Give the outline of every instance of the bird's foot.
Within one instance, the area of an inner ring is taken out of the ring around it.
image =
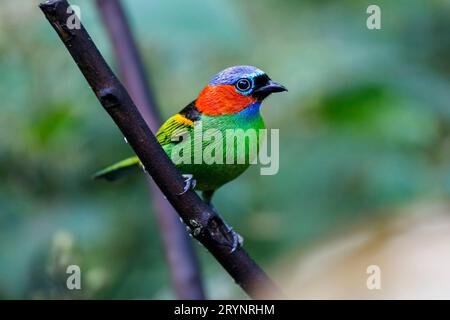
[[[233,230],[233,228],[229,226],[222,221],[220,224],[216,224],[217,222],[217,218],[210,221],[216,225],[217,231],[218,231],[214,237],[215,241],[219,244],[230,248],[230,253],[233,253],[238,247],[243,245],[244,239],[243,237]]]
[[[216,215],[216,217],[210,220],[216,227],[220,231],[216,234],[220,234],[220,237],[215,236],[215,241],[221,245],[226,246],[231,248],[230,253],[233,253],[238,247],[243,245],[245,239],[241,235],[234,231],[233,228],[228,225],[221,219],[217,210],[211,201],[207,201],[207,203],[211,209]],[[217,223],[220,219],[221,223]],[[231,246],[230,244],[231,241]]]
[[[190,189],[194,189],[196,185],[196,180],[194,179],[192,174],[184,174],[182,175],[185,180],[185,184],[184,188],[182,192],[177,195],[180,195],[184,194]]]
[[[226,227],[226,231],[227,235],[231,238],[232,242],[230,253],[233,253],[237,248],[242,246],[244,242],[244,238],[239,234],[233,230],[233,228],[227,225],[225,225]]]

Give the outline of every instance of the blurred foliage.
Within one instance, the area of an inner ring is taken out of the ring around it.
[[[377,1],[382,11],[382,30],[372,32],[366,28],[366,8],[373,1],[231,1],[181,0],[159,1],[129,0],[124,1],[137,37],[163,114],[169,116],[190,102],[215,73],[227,66],[245,64],[256,65],[289,88],[289,93],[270,98],[261,109],[269,128],[280,128],[280,172],[273,176],[260,176],[256,166],[217,193],[216,206],[246,239],[246,247],[266,269],[279,257],[295,249],[306,248],[329,235],[380,212],[388,212],[378,209],[409,205],[424,199],[445,200],[450,194],[450,80],[450,1]],[[3,1],[0,13],[0,176],[0,298],[173,298],[164,257],[143,178],[135,177],[113,184],[91,181],[89,176],[101,167],[131,154],[120,133],[101,108],[76,66],[37,7],[38,2]],[[215,298],[244,297],[240,291],[203,248],[194,243],[200,255],[209,296]],[[110,45],[92,0],[73,0],[82,10],[80,17],[107,60],[113,64]],[[66,263],[80,265],[83,291],[77,292],[63,290]]]

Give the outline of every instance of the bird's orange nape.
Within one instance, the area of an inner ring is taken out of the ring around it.
[[[257,101],[255,98],[238,93],[233,85],[208,85],[199,95],[196,101],[196,106],[198,111],[206,115],[214,116],[238,113],[250,105]]]

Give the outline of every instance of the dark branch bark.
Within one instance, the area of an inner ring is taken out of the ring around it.
[[[118,63],[119,71],[124,84],[142,116],[154,133],[161,123],[160,118],[153,94],[151,92],[150,87],[140,55],[122,6],[119,0],[96,0],[97,6],[112,42],[116,59]],[[172,282],[177,298],[185,300],[201,299],[205,298],[200,275],[198,262],[190,240],[183,224],[179,221],[178,216],[171,206],[163,197],[162,193],[152,180],[148,177],[147,179],[163,245],[170,272]]]
[[[149,126],[152,131],[156,131],[161,124],[161,120],[154,96],[150,90],[149,82],[145,72],[141,57],[138,51],[136,43],[129,25],[122,6],[119,0],[96,0],[96,3],[111,40],[114,48],[114,52],[118,63],[119,71],[125,85],[142,116]]]
[[[194,230],[195,237],[205,246],[251,298],[280,297],[280,290],[266,274],[249,256],[244,249],[240,247],[232,253],[230,251],[231,243],[226,226],[222,218],[203,202],[195,192],[191,190],[181,195],[184,185],[184,181],[174,165],[165,153],[137,109],[124,87],[112,72],[83,26],[79,29],[70,29],[67,23],[68,15],[67,10],[69,3],[65,0],[51,0],[39,6],[63,42],[102,105],[122,132],[150,175],[187,225]],[[228,243],[227,247],[218,243]]]

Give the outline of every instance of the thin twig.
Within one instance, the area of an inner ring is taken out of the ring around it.
[[[97,0],[96,3],[112,43],[119,70],[123,83],[144,119],[152,131],[156,132],[161,122],[159,114],[139,52],[122,6],[119,0]],[[169,269],[173,286],[178,299],[196,300],[205,298],[196,255],[184,226],[179,220],[178,215],[164,198],[160,190],[151,179],[147,177],[151,197]]]
[[[227,227],[222,218],[192,190],[182,194],[184,186],[184,180],[164,151],[140,114],[126,90],[110,69],[87,32],[82,25],[77,29],[70,29],[66,22],[70,15],[66,12],[70,4],[65,0],[50,0],[39,6],[63,42],[102,105],[122,132],[150,175],[187,225],[195,231],[194,235],[212,254],[249,296],[253,298],[277,297],[281,295],[280,290],[260,267],[253,261],[242,247],[238,247],[234,252],[229,251],[232,244]]]

